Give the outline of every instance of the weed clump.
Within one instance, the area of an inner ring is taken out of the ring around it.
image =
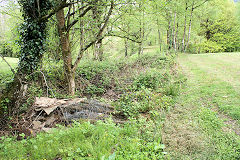
[[[151,111],[151,110],[166,109],[172,105],[173,101],[171,97],[169,97],[159,94],[161,93],[154,92],[150,89],[146,88],[142,88],[141,90],[134,92],[128,92],[122,95],[119,100],[113,103],[113,104],[115,107],[117,113],[120,113],[128,117],[135,117],[139,116],[140,113],[145,113]]]

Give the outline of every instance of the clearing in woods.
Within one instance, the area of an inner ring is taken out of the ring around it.
[[[163,140],[172,159],[224,159],[228,160],[236,159],[240,159],[240,126],[239,128],[240,120],[240,53],[222,53],[220,54],[205,54],[193,55],[186,54],[178,56],[178,61],[179,67],[188,78],[186,87],[183,90],[178,98],[176,105],[168,115],[167,115],[163,130]]]

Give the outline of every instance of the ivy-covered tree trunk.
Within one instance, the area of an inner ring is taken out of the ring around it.
[[[46,39],[46,35],[45,31],[47,23],[47,18],[41,18],[46,15],[51,7],[50,0],[19,0],[19,4],[20,4],[24,21],[19,30],[20,34],[20,38],[19,43],[21,47],[20,52],[20,58],[18,68],[16,73],[12,82],[8,84],[6,89],[3,91],[3,95],[0,98],[0,118],[1,124],[5,124],[7,118],[14,115],[18,113],[22,104],[23,100],[22,100],[27,90],[28,86],[31,81],[29,77],[37,70],[41,61],[44,51],[44,44]]]

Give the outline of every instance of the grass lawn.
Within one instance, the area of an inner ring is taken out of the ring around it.
[[[190,73],[194,75],[196,84],[201,85],[201,88],[206,95],[206,97],[210,98],[219,109],[221,111],[233,118],[239,121],[240,119],[240,63],[239,65],[240,57],[240,53],[224,53],[222,54],[210,54],[190,55],[186,55],[179,58],[179,61],[181,65],[190,69]]]
[[[13,73],[12,75],[12,73],[10,68],[4,60],[0,57],[0,92],[1,90],[5,85],[7,82],[11,81]],[[9,64],[9,66],[10,64],[12,68],[16,68],[18,64],[18,59],[16,58],[5,57],[5,59]]]
[[[11,72],[10,68],[4,60],[0,57],[0,74],[4,74],[9,73]],[[18,58],[15,58],[5,57],[6,61],[10,64],[12,68],[16,68],[18,64]]]
[[[207,54],[191,55],[185,54],[178,57],[179,68],[186,74],[188,78],[187,87],[182,90],[182,94],[179,96],[177,104],[167,116],[163,133],[164,144],[166,144],[168,151],[173,159],[227,159],[239,159],[240,155],[239,151],[240,147],[240,129],[239,125],[240,119],[240,71],[240,67],[239,63],[240,59],[240,53],[220,53],[216,54]]]

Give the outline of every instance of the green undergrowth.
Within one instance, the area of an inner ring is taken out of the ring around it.
[[[116,124],[111,120],[107,120],[106,122],[100,121],[94,124],[80,121],[75,123],[69,127],[62,127],[55,129],[50,133],[41,133],[34,137],[18,141],[14,138],[3,138],[0,148],[0,159],[54,159],[58,158],[67,159],[102,159],[107,160],[120,159],[163,159],[167,154],[164,150],[164,145],[162,144],[161,133],[162,125],[165,118],[165,111],[175,104],[175,99],[178,95],[182,84],[184,84],[186,78],[175,71],[175,56],[166,57],[156,53],[150,53],[138,57],[134,56],[127,59],[97,61],[93,62],[85,59],[79,66],[76,74],[77,96],[81,97],[86,96],[90,98],[107,100],[111,105],[115,107],[115,115],[122,115],[126,121],[123,125]],[[43,70],[49,86],[53,89],[53,91],[58,98],[67,98],[65,91],[64,78],[61,63],[54,65],[45,64]],[[35,97],[46,96],[46,87],[39,84],[39,73],[36,73],[34,83],[28,92],[29,98],[26,102],[26,106],[21,107],[26,109],[31,105]],[[114,99],[103,97],[109,89],[119,97]],[[52,96],[50,91],[48,95]]]
[[[174,102],[173,98],[169,96],[163,95],[152,90],[147,88],[142,88],[141,90],[133,92],[127,92],[121,95],[120,99],[113,103],[113,105],[117,108],[115,108],[117,113],[121,113],[126,116],[129,117],[136,117],[140,114],[142,113],[146,113],[153,110],[158,110],[167,109],[171,106],[172,106]]]
[[[126,159],[142,159],[157,160],[162,159],[166,153],[164,151],[164,146],[161,142],[160,128],[159,124],[152,120],[144,118],[140,118],[139,120],[133,119],[123,125],[117,125],[110,119],[105,122],[99,121],[95,124],[91,124],[88,122],[74,122],[70,128],[60,127],[52,130],[50,134],[40,133],[35,138],[25,139],[21,141],[17,141],[13,138],[3,138],[2,142],[0,145],[0,159],[55,159],[59,158],[66,159],[93,159],[110,160],[119,159],[117,160]]]
[[[152,52],[151,53],[147,53],[141,56],[136,56],[134,55],[127,58],[124,57],[116,59],[117,58],[106,59],[100,62],[98,61],[93,61],[89,59],[83,59],[79,65],[76,72],[76,95],[81,97],[85,96],[90,97],[97,97],[101,96],[105,94],[110,90],[117,94],[121,94],[124,90],[128,90],[133,85],[134,89],[137,90],[142,87],[154,89],[161,87],[165,87],[168,82],[168,93],[173,88],[169,82],[172,83],[171,79],[173,78],[169,71],[171,67],[174,63],[174,57],[166,57],[158,53]],[[59,63],[55,63],[51,62],[45,62],[42,69],[45,76],[49,84],[48,84],[53,90],[55,95],[59,98],[63,98],[67,97],[67,84],[66,84],[62,67],[63,65],[61,61]],[[43,82],[43,78],[40,72],[36,72],[35,80],[42,79]],[[45,85],[42,82],[43,90]],[[49,93],[50,97],[51,95],[50,91]]]

